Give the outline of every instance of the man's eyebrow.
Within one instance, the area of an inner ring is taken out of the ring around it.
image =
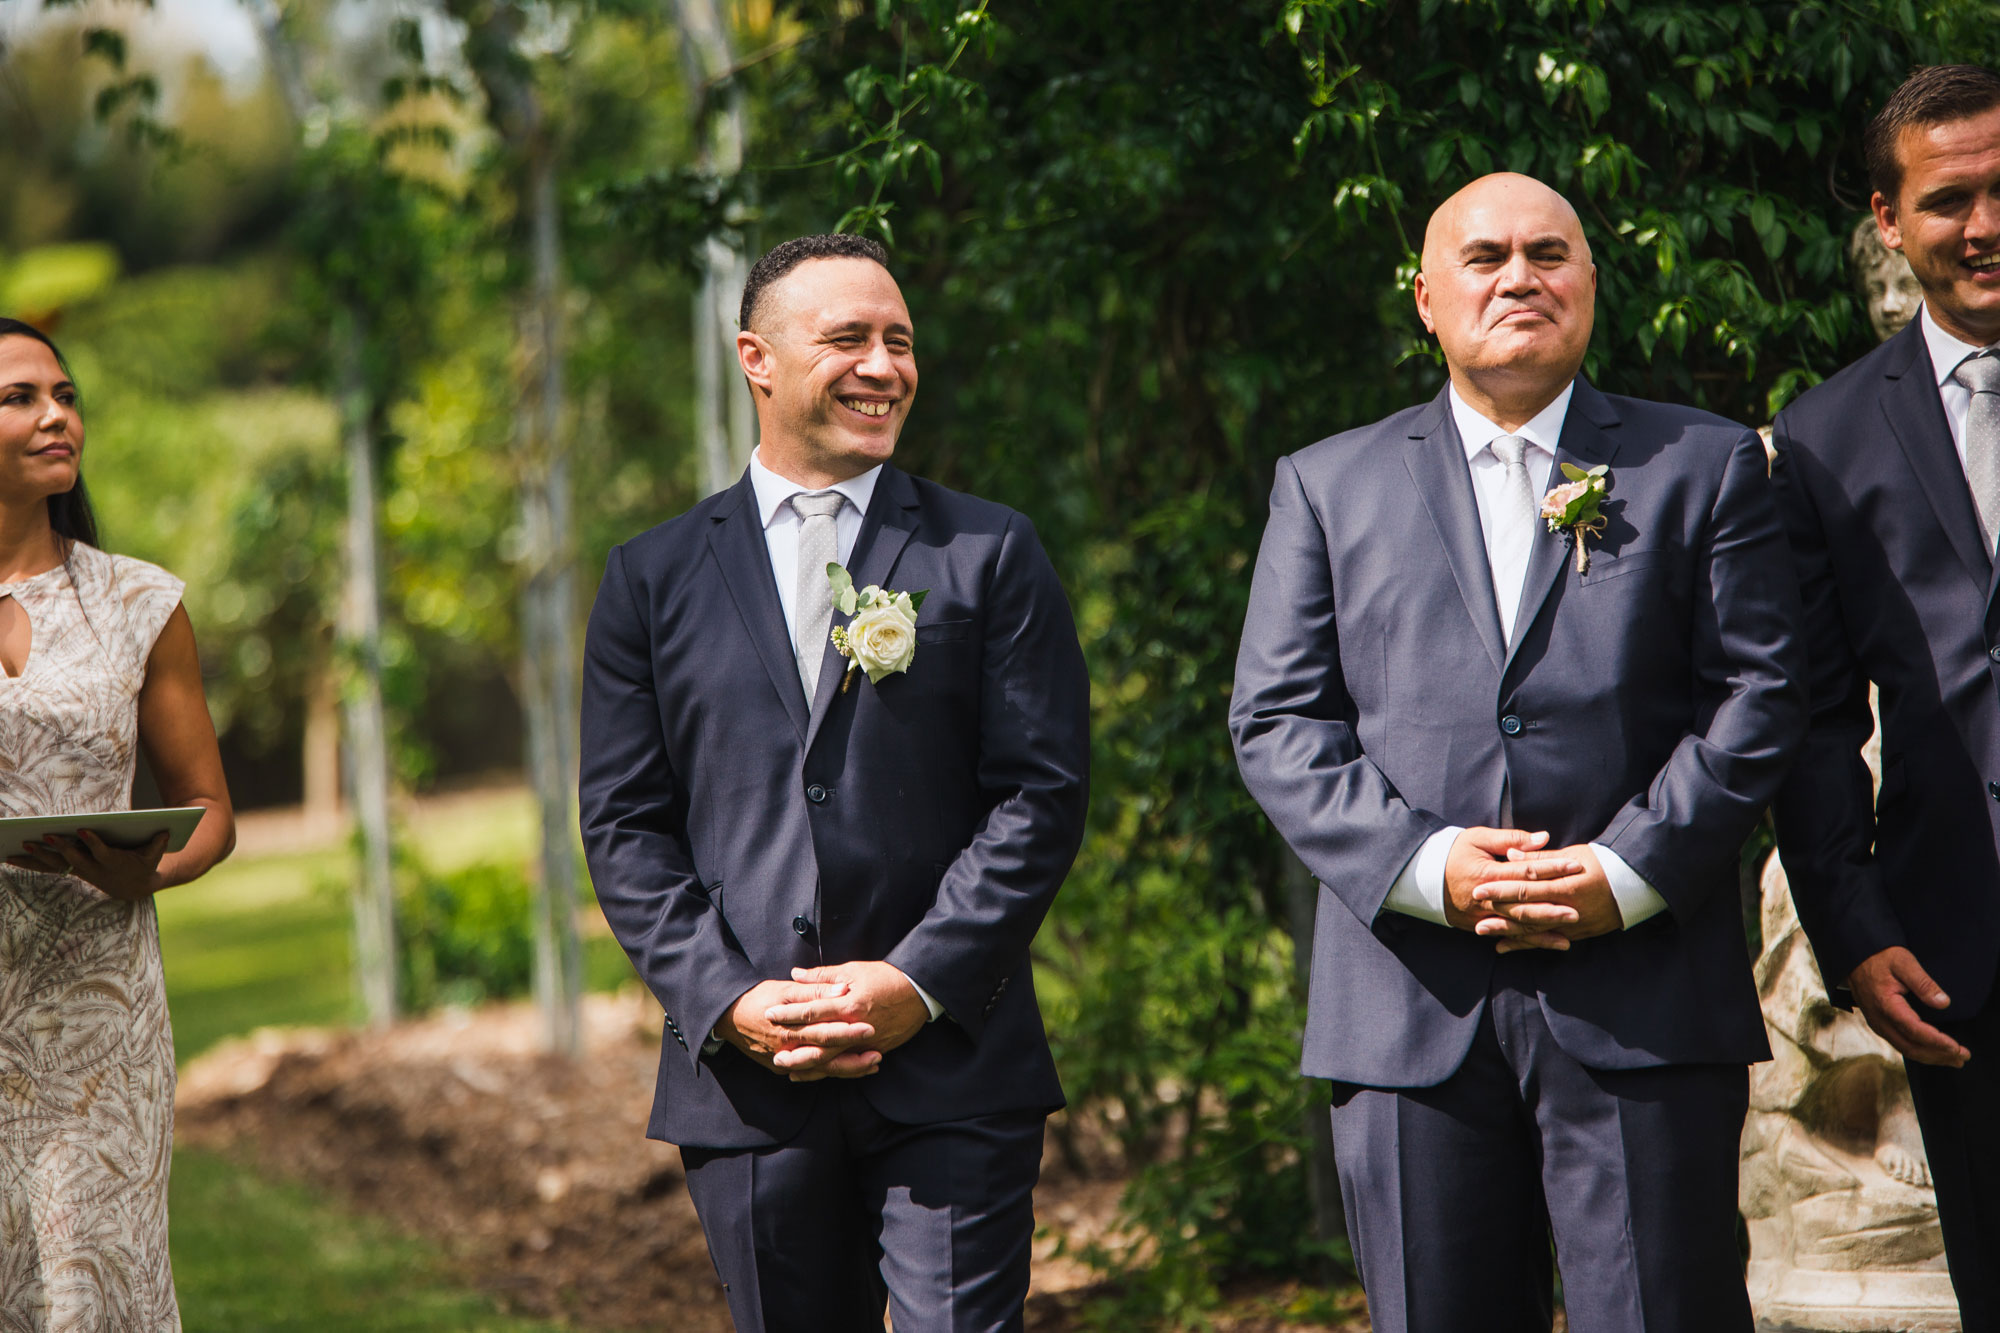
[[[1463,242],[1458,253],[1463,257],[1492,252],[1507,253],[1510,249],[1510,243],[1496,238],[1476,237]],[[1549,233],[1531,238],[1522,244],[1522,249],[1530,251],[1544,251],[1557,248],[1567,253],[1571,247],[1571,240],[1559,233]]]
[[[865,319],[858,318],[831,325],[822,330],[822,336],[830,336],[844,333],[869,332],[874,326],[872,322]],[[900,322],[892,322],[883,330],[889,334],[899,334],[905,337],[914,336],[909,326]]]
[[[1917,208],[1931,208],[1942,202],[1968,193],[1970,188],[1965,183],[1957,181],[1949,181],[1920,193],[1915,202]]]

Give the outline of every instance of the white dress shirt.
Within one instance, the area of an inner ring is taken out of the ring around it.
[[[1931,315],[1926,302],[1918,317],[1936,377],[1940,398],[1962,470],[1965,463],[1965,431],[1972,395],[1970,390],[1953,378],[1958,367],[1966,358],[1987,349],[1962,341],[1941,329]]]
[[[1527,441],[1523,459],[1534,496],[1548,491],[1557,445],[1574,390],[1573,383],[1523,427],[1510,432],[1485,418],[1462,399],[1453,385],[1448,391],[1449,405],[1466,453],[1489,562],[1504,641],[1511,642],[1528,563],[1522,552],[1496,551],[1493,535],[1501,526],[1493,518],[1503,492],[1505,468],[1490,447],[1494,440],[1509,434]],[[1383,908],[1447,926],[1445,866],[1452,845],[1464,827],[1450,826],[1431,835],[1398,874]],[[1589,845],[1599,859],[1626,928],[1635,926],[1666,908],[1665,900],[1613,850],[1594,842]]]
[[[819,493],[773,472],[761,462],[761,449],[753,451],[749,465],[750,480],[764,531],[789,640],[796,645],[796,570],[799,538],[803,521],[789,502],[793,495]],[[851,560],[866,511],[882,469],[880,464],[859,475],[824,489],[839,493],[847,500],[835,514],[837,559],[844,566]],[[943,1005],[906,975],[934,1021],[943,1013]],[[711,1053],[719,1043],[713,1038],[703,1047]]]

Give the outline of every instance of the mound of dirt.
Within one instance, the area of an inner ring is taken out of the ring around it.
[[[659,1011],[635,992],[585,999],[586,1057],[573,1063],[540,1053],[538,1016],[527,1004],[448,1013],[380,1031],[265,1031],[214,1049],[184,1069],[176,1103],[180,1142],[237,1156],[274,1175],[310,1183],[439,1244],[468,1279],[515,1311],[609,1329],[671,1329],[678,1333],[729,1333],[727,1312],[673,1147],[643,1138],[660,1045]],[[1051,1157],[1036,1206],[1045,1233],[1037,1240],[1031,1329],[1044,1333],[1065,1329],[1092,1272],[1055,1254],[1060,1236],[1079,1242],[1110,1237],[1121,1181],[1077,1179]]]

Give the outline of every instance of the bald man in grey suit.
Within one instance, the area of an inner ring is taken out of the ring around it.
[[[1378,1331],[1546,1333],[1552,1320],[1551,1236],[1572,1326],[1596,1333],[1747,1333],[1752,1324],[1735,1241],[1737,1143],[1747,1102],[1746,1064],[1769,1057],[1737,910],[1736,853],[1778,784],[1804,727],[1798,599],[1755,434],[1700,411],[1602,394],[1578,375],[1592,327],[1596,274],[1576,214],[1560,196],[1532,179],[1504,174],[1473,182],[1431,219],[1416,300],[1451,369],[1438,399],[1280,459],[1241,648],[1230,718],[1245,782],[1320,883],[1304,1072],[1334,1081],[1333,1127],[1355,1252]],[[1541,513],[1550,485],[1602,468],[1601,516],[1558,535]]]

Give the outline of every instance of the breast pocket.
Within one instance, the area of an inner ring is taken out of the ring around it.
[[[1579,587],[1586,589],[1596,587],[1622,577],[1656,567],[1664,558],[1665,553],[1660,551],[1639,551],[1615,556],[1595,552],[1591,554],[1588,572],[1578,578]]]
[[[921,645],[939,644],[962,641],[968,638],[971,624],[971,619],[959,619],[918,625],[916,632],[916,644]]]

